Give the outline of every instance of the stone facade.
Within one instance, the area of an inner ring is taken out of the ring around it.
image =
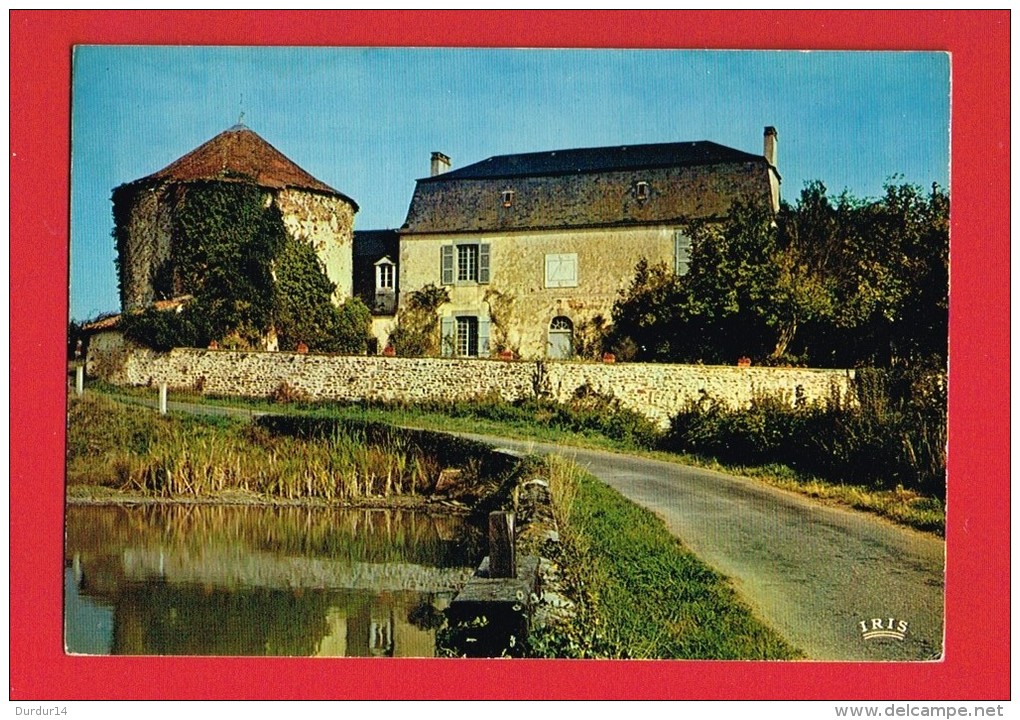
[[[789,402],[823,402],[835,391],[845,394],[851,371],[811,369],[564,362],[515,362],[461,358],[406,358],[335,356],[282,353],[176,349],[164,354],[145,349],[91,344],[88,355],[87,373],[118,385],[155,386],[166,382],[168,388],[229,396],[268,397],[284,384],[315,399],[345,401],[438,401],[495,398],[511,401],[543,395],[564,403],[583,387],[614,397],[625,407],[635,410],[664,427],[679,409],[706,396],[732,407],[741,407],[760,395],[782,396]]]
[[[517,357],[536,359],[546,357],[553,318],[567,318],[577,333],[599,316],[609,322],[613,304],[632,279],[639,259],[646,258],[652,263],[665,262],[672,268],[675,262],[675,229],[661,225],[602,229],[531,231],[507,233],[494,240],[489,234],[423,235],[402,238],[399,264],[402,288],[420,288],[428,284],[441,285],[440,268],[442,247],[490,242],[490,278],[488,283],[455,282],[448,287],[451,302],[440,308],[442,317],[475,316],[488,320],[491,352],[510,349]],[[575,283],[547,282],[547,262],[564,255],[574,256]],[[402,291],[402,304],[407,293]]]
[[[285,188],[276,194],[275,201],[281,212],[284,224],[289,234],[296,239],[306,241],[313,247],[324,266],[327,276],[336,286],[333,299],[337,305],[353,295],[352,283],[353,273],[352,252],[353,230],[356,207],[343,197]]]
[[[679,274],[686,272],[692,244],[685,231],[691,221],[715,222],[724,219],[736,202],[778,210],[780,178],[775,166],[776,136],[774,128],[765,128],[764,154],[755,155],[707,141],[567,150],[499,156],[455,170],[433,162],[433,176],[419,179],[400,236],[399,284],[401,299],[429,285],[446,286],[451,300],[438,309],[444,355],[487,357],[507,350],[524,359],[576,357],[578,348],[600,335],[595,326],[608,327],[614,302],[634,278],[637,262],[664,263]]]
[[[155,281],[157,272],[169,258],[171,245],[171,213],[170,188],[163,186],[144,188],[137,191],[115,192],[113,200],[116,208],[115,215],[126,218],[126,226],[118,235],[119,274],[122,309],[128,312],[145,308],[158,299],[155,293]]]

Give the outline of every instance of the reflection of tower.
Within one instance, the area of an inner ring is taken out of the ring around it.
[[[316,655],[327,657],[343,657],[347,655],[347,638],[348,632],[346,607],[339,607],[333,606],[326,612],[326,621],[327,631],[318,644]]]

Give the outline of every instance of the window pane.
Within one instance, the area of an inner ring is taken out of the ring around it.
[[[458,245],[457,250],[458,274],[458,281],[477,281],[478,277],[477,273],[478,261],[478,245]]]
[[[478,355],[478,320],[474,317],[458,317],[456,320],[457,324],[456,331],[456,354],[459,356],[468,356],[473,357]]]

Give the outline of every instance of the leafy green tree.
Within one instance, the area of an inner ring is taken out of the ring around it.
[[[805,331],[816,363],[834,365],[915,365],[923,362],[945,367],[948,326],[948,241],[949,197],[935,185],[926,196],[917,186],[887,184],[883,198],[866,202],[844,193],[830,201],[821,182],[807,186],[791,218],[814,277],[825,287],[831,302],[831,312]]]
[[[614,306],[611,346],[633,346],[637,359],[653,361],[731,363],[746,355],[758,363],[804,363],[822,366],[889,365],[926,363],[945,366],[948,312],[948,197],[936,186],[928,196],[912,185],[889,185],[883,198],[866,202],[844,193],[831,200],[823,184],[808,183],[795,206],[784,205],[776,217],[764,209],[736,205],[724,221],[691,223],[692,249],[688,272],[680,278],[664,265],[637,264],[635,278]]]
[[[687,228],[693,243],[688,273],[678,277],[665,265],[649,266],[644,260],[638,264],[634,280],[614,307],[614,340],[619,345],[627,337],[637,346],[637,359],[659,361],[732,363],[744,355],[761,362],[787,361],[787,354],[800,324],[826,311],[829,299],[812,275],[795,242],[768,210],[738,205],[724,223],[696,223]]]
[[[265,191],[247,183],[198,183],[187,188],[176,203],[170,261],[173,295],[192,294],[196,303],[189,311],[203,314],[210,339],[221,339],[232,333],[241,333],[254,346],[272,323],[275,295],[271,264],[286,246],[287,236],[279,209],[272,203],[264,203]]]
[[[336,285],[330,281],[320,260],[309,243],[288,238],[274,266],[276,283],[274,320],[280,348],[293,351],[301,342],[314,351],[360,354],[366,351],[370,333],[371,313],[362,301],[350,298],[338,309],[331,301]]]
[[[610,349],[620,360],[657,361],[665,362],[683,360],[692,344],[685,330],[689,319],[682,300],[681,281],[665,263],[650,265],[646,259],[641,259],[636,266],[634,279],[615,304],[612,315],[613,323],[607,343]]]

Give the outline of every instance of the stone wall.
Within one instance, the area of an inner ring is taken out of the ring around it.
[[[118,229],[117,238],[120,261],[119,272],[121,307],[126,311],[141,309],[151,304],[156,298],[154,287],[157,272],[169,258],[171,243],[171,189],[165,186],[143,187],[124,186],[114,191],[113,200],[115,208],[114,217],[126,219],[126,226]]]
[[[845,392],[849,375],[848,371],[792,368],[751,368],[650,364],[610,364],[571,362],[535,362],[464,359],[371,357],[181,349],[162,354],[146,349],[91,344],[88,357],[87,373],[120,385],[155,386],[165,382],[171,389],[197,391],[208,394],[267,397],[284,384],[315,399],[349,401],[422,401],[467,400],[485,395],[510,401],[531,397],[540,392],[560,401],[568,400],[583,386],[616,397],[621,403],[665,427],[673,414],[689,402],[707,396],[731,406],[743,406],[758,394],[780,395],[792,403],[824,401],[834,389]]]

